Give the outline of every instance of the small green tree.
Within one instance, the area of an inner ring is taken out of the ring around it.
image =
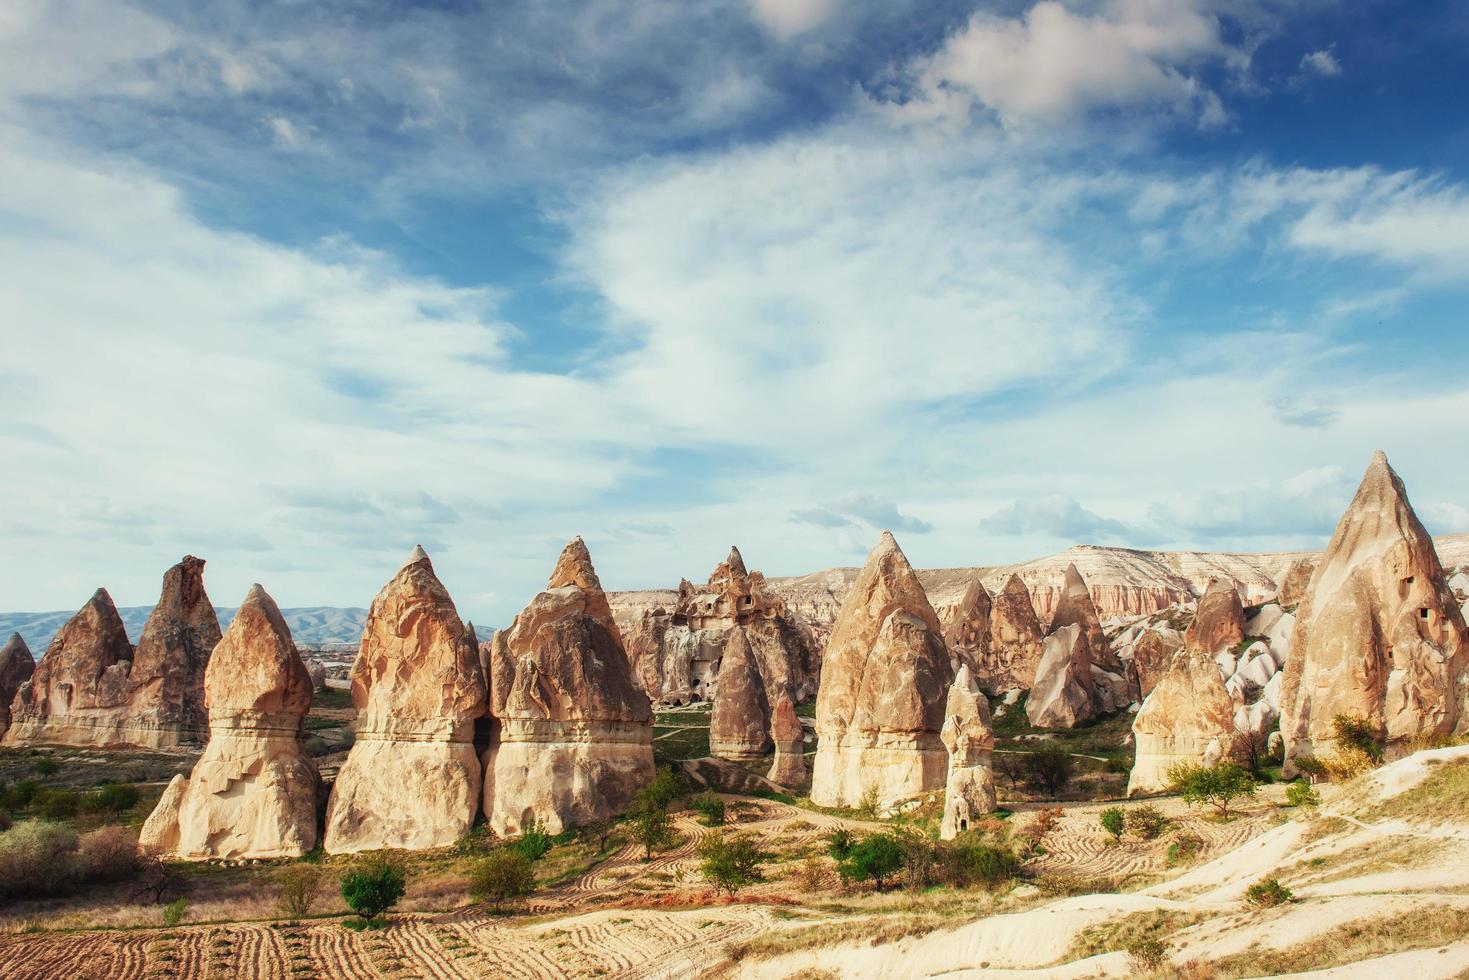
[[[849,830],[845,828],[838,828],[826,836],[828,854],[835,860],[839,861],[845,859],[856,842],[855,835]]]
[[[760,849],[754,839],[745,834],[721,835],[707,837],[700,843],[698,852],[701,859],[700,874],[715,887],[716,894],[723,892],[732,894],[741,888],[764,880],[761,866],[769,857]]]
[[[1370,759],[1373,765],[1381,765],[1384,753],[1382,744],[1378,739],[1378,727],[1365,717],[1358,715],[1335,715],[1332,721],[1333,741],[1338,749],[1343,752],[1358,751]]]
[[[1125,817],[1127,828],[1141,839],[1152,840],[1160,836],[1169,823],[1168,819],[1158,807],[1147,804],[1129,809]]]
[[[1233,762],[1223,762],[1208,766],[1185,762],[1176,764],[1168,769],[1166,776],[1171,789],[1182,797],[1190,806],[1204,804],[1215,806],[1221,819],[1228,819],[1230,804],[1236,800],[1256,796],[1257,783],[1251,774]]]
[[[1125,829],[1125,817],[1123,809],[1115,806],[1105,809],[1100,815],[1100,822],[1103,829],[1112,835],[1114,844],[1119,842]]]
[[[279,891],[278,902],[282,912],[293,918],[300,918],[309,914],[319,896],[324,875],[324,869],[318,865],[306,863],[295,863],[284,867],[277,872],[276,879]]]
[[[474,865],[470,871],[469,893],[478,900],[491,902],[495,910],[499,911],[504,903],[531,894],[536,886],[533,861],[520,849],[507,847],[493,851]]]
[[[683,780],[668,765],[658,769],[653,779],[637,793],[636,804],[643,808],[649,807],[666,810],[674,801],[685,794],[686,790]]]
[[[711,827],[724,825],[726,818],[726,806],[723,800],[714,793],[707,791],[691,798],[688,804],[690,808],[702,815],[705,825]]]
[[[33,769],[36,774],[43,777],[48,777],[54,775],[59,772],[61,767],[59,762],[52,758],[48,757],[42,757],[35,762]]]
[[[340,892],[348,907],[365,921],[369,921],[379,916],[396,904],[405,892],[406,874],[402,868],[389,860],[385,854],[378,853],[367,856],[343,877]]]
[[[883,890],[888,879],[903,868],[903,851],[899,842],[892,835],[878,834],[866,837],[852,847],[846,858],[839,862],[837,870],[842,879],[849,882],[873,881],[878,890]]]
[[[1029,754],[1026,759],[1026,767],[1030,782],[1044,792],[1046,796],[1055,798],[1070,782],[1074,771],[1074,758],[1060,747],[1047,745]]]
[[[553,839],[538,819],[532,818],[523,828],[520,836],[511,846],[530,862],[539,861],[553,846]]]
[[[178,926],[182,921],[187,911],[187,900],[182,896],[165,905],[161,912],[162,925],[171,928]]]
[[[666,810],[660,807],[644,806],[635,812],[631,822],[631,837],[645,848],[644,861],[650,860],[654,851],[665,849],[677,841],[678,835]]]
[[[1311,806],[1316,806],[1320,804],[1320,798],[1311,785],[1303,782],[1295,782],[1288,785],[1285,796],[1287,805],[1294,807]]]
[[[1291,760],[1298,771],[1305,775],[1311,784],[1317,783],[1326,773],[1326,765],[1320,760],[1313,756],[1301,756]]]

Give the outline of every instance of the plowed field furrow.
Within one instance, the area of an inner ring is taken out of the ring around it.
[[[45,937],[16,941],[4,958],[0,960],[5,968],[0,975],[17,980],[50,980],[61,977],[74,978],[97,978],[102,975],[93,971],[105,968],[106,964],[98,961],[98,955],[106,941],[94,936],[65,936]]]
[[[138,980],[145,975],[147,968],[147,948],[150,939],[146,936],[132,935],[119,938],[112,948],[113,953],[107,976],[116,980]]]
[[[370,962],[361,946],[355,941],[358,937],[335,925],[324,925],[310,930],[311,941],[309,947],[313,963],[317,968],[317,976],[355,980],[377,980],[383,976]]]
[[[440,945],[432,933],[432,927],[429,921],[414,921],[395,926],[388,931],[388,936],[400,953],[422,974],[435,980],[460,980],[473,975],[460,972],[453,960]]]

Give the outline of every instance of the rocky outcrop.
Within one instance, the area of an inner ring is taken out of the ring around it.
[[[113,601],[105,589],[98,589],[85,606],[57,632],[30,679],[21,684],[11,704],[11,723],[4,740],[7,745],[46,744],[104,747],[125,745],[120,732],[130,692],[129,675],[133,650]]]
[[[948,759],[939,736],[952,672],[937,618],[913,570],[890,533],[884,532],[843,604],[826,651],[816,709],[818,744],[811,794],[812,801],[823,806],[857,806],[872,792],[882,808],[943,786]]]
[[[356,740],[336,779],[327,812],[325,846],[332,854],[384,848],[430,848],[453,844],[469,830],[478,811],[482,775],[473,744],[474,720],[484,714],[487,693],[476,645],[424,551],[418,547],[372,602],[352,676],[352,696],[358,711]]]
[[[988,661],[976,665],[974,675],[981,688],[991,694],[999,694],[1011,689],[1030,689],[1034,683],[1044,640],[1044,633],[1025,584],[1018,576],[1012,575],[1001,591],[994,596],[990,613],[989,626]]]
[[[1129,795],[1164,791],[1167,787],[1167,769],[1180,762],[1212,764],[1228,753],[1233,738],[1235,705],[1212,654],[1204,647],[1190,646],[1176,656],[1139,711],[1133,725],[1136,753],[1128,788]]]
[[[972,676],[991,669],[991,655],[990,619],[993,602],[989,592],[977,578],[969,583],[959,603],[946,608],[941,616],[944,629],[944,639],[956,669],[963,664],[969,666]]]
[[[1092,719],[1097,713],[1092,684],[1091,648],[1081,624],[1073,623],[1059,629],[1045,639],[1040,663],[1026,705],[1027,718],[1032,727],[1052,729],[1069,729]]]
[[[1148,696],[1166,671],[1175,653],[1182,649],[1184,641],[1183,636],[1175,631],[1165,628],[1144,630],[1137,637],[1131,648],[1132,675],[1134,679],[1134,696],[1140,701]]]
[[[485,759],[484,808],[492,829],[501,835],[517,833],[533,818],[553,833],[574,826],[611,818],[621,812],[653,774],[650,702],[634,682],[618,629],[584,543],[578,537],[566,546],[544,590],[493,640],[490,655],[490,712],[498,731]]]
[[[1365,716],[1385,741],[1389,758],[1405,753],[1416,737],[1446,735],[1469,726],[1464,700],[1469,689],[1469,655],[1462,612],[1449,589],[1432,542],[1410,505],[1403,483],[1381,452],[1376,454],[1311,579],[1301,603],[1281,692],[1282,731],[1286,744],[1288,774],[1298,756],[1318,754],[1331,743],[1333,718],[1339,715]]]
[[[143,627],[129,674],[130,693],[128,706],[120,722],[120,739],[134,745],[157,748],[202,744],[208,739],[208,716],[204,701],[204,679],[210,656],[222,637],[219,622],[203,584],[204,560],[188,555],[165,573],[159,601]]]
[[[319,779],[315,765],[303,752],[303,721],[313,699],[309,676],[276,604],[258,584],[252,588],[211,657],[203,681],[211,737],[189,777],[175,776],[142,829],[140,845],[184,860],[298,857],[316,846]]]
[[[10,704],[21,686],[32,677],[36,664],[29,648],[20,634],[15,632],[0,650],[0,739],[4,736],[10,724]]]
[[[948,753],[948,768],[943,813],[940,830],[942,839],[948,840],[971,828],[980,817],[994,811],[996,803],[992,766],[994,740],[988,703],[967,666],[961,666],[948,692],[941,738]]]
[[[1310,558],[1300,558],[1290,564],[1281,577],[1280,585],[1274,601],[1283,608],[1295,608],[1304,598],[1317,562]]]
[[[1063,628],[1072,625],[1080,626],[1088,644],[1092,664],[1109,671],[1120,671],[1120,663],[1111,650],[1101,625],[1100,617],[1087,584],[1074,564],[1069,564],[1065,571],[1064,586],[1050,624],[1050,632],[1054,633]]]
[[[772,719],[771,737],[775,747],[775,755],[767,777],[771,782],[788,789],[803,790],[809,781],[809,772],[806,764],[804,730],[790,698],[782,698],[777,702]]]
[[[1211,656],[1236,649],[1243,640],[1245,623],[1243,609],[1239,596],[1232,584],[1220,579],[1212,580],[1199,602],[1195,618],[1185,635],[1185,645],[1190,649],[1203,651]]]
[[[770,711],[764,684],[743,628],[736,627],[726,642],[718,676],[718,684],[712,708],[710,726],[710,751],[713,756],[741,762],[750,762],[770,752]]]

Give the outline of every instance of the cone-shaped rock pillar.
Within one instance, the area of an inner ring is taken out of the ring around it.
[[[312,683],[276,604],[258,583],[252,588],[211,657],[203,680],[211,736],[190,777],[175,776],[142,829],[140,844],[183,859],[243,859],[299,856],[316,847],[319,779],[315,765],[303,751],[303,722],[312,701]]]
[[[805,758],[804,730],[790,698],[786,697],[778,701],[773,715],[771,736],[775,746],[775,754],[767,778],[778,785],[795,790],[803,790],[809,782],[809,772]]]
[[[486,682],[475,644],[425,552],[418,547],[372,602],[352,676],[352,693],[359,715],[355,742],[335,782],[327,813],[325,847],[334,853],[386,848],[427,848],[449,845],[467,833],[479,809],[482,771],[473,746],[474,720],[485,712]]]
[[[1185,647],[1211,655],[1232,650],[1243,641],[1245,624],[1243,609],[1237,590],[1229,581],[1216,578],[1210,580],[1204,594],[1199,601],[1195,618],[1185,634]]]
[[[939,736],[948,689],[953,676],[940,624],[916,575],[890,533],[884,532],[840,608],[824,657],[816,711],[818,743],[811,794],[812,801],[823,806],[859,806],[867,793],[875,793],[881,808],[943,786],[949,762]]]
[[[717,685],[710,720],[710,751],[713,756],[743,762],[753,761],[767,754],[771,747],[769,732],[770,714],[766,690],[744,629],[736,626],[726,642],[717,677]]]
[[[569,827],[611,818],[624,810],[638,789],[652,779],[654,768],[651,746],[651,708],[647,696],[635,686],[619,632],[583,541],[578,537],[566,546],[544,591],[534,598],[507,628],[496,633],[490,651],[490,713],[497,726],[495,741],[485,756],[484,808],[492,830],[503,835],[518,833],[534,818],[554,834]]]
[[[29,647],[19,633],[14,633],[0,650],[0,737],[4,736],[10,724],[10,705],[20,688],[34,673],[35,663]]]
[[[1027,698],[1026,711],[1029,723],[1035,727],[1053,729],[1070,729],[1095,717],[1096,705],[1092,690],[1090,648],[1082,624],[1074,623],[1063,627],[1046,638],[1034,685]]]
[[[1029,589],[1018,575],[1012,575],[1002,590],[994,596],[990,613],[989,660],[976,665],[975,678],[982,688],[992,694],[1000,694],[1012,689],[1029,689],[1034,685],[1045,635],[1037,616]]]
[[[1205,647],[1189,646],[1174,656],[1170,664],[1141,707],[1133,724],[1136,752],[1128,787],[1129,795],[1164,791],[1167,787],[1167,770],[1179,762],[1210,764],[1220,760],[1229,750],[1233,732],[1234,704],[1212,653]]]
[[[1051,621],[1050,632],[1054,633],[1067,626],[1076,625],[1081,626],[1088,645],[1091,661],[1095,665],[1109,671],[1120,671],[1120,663],[1112,652],[1101,626],[1100,618],[1089,588],[1074,563],[1067,566],[1063,589]]]
[[[994,741],[988,702],[966,665],[959,670],[948,692],[941,738],[948,753],[948,770],[943,814],[940,831],[942,839],[948,840],[971,828],[979,817],[994,811],[996,802],[992,765]]]
[[[203,584],[204,560],[188,555],[165,573],[160,598],[143,628],[130,670],[131,697],[123,724],[125,739],[132,744],[160,748],[182,745],[202,745],[208,738],[208,716],[204,701],[204,677],[212,651],[222,638],[219,622]]]

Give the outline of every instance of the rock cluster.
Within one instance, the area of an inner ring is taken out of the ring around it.
[[[992,764],[994,742],[988,702],[966,665],[960,667],[948,693],[941,739],[948,753],[948,768],[940,836],[947,841],[971,828],[978,818],[993,811],[996,803]]]
[[[1274,601],[1284,608],[1295,608],[1304,598],[1317,563],[1309,558],[1300,558],[1292,563],[1280,577],[1280,585]]]
[[[4,736],[10,724],[10,708],[11,702],[22,685],[29,680],[35,670],[35,663],[29,648],[20,634],[15,632],[0,650],[0,739]]]
[[[449,845],[467,833],[477,814],[481,788],[481,770],[473,743],[474,720],[483,714],[487,691],[476,640],[460,619],[453,602],[422,549],[418,547],[372,602],[352,676],[352,695],[358,714],[356,740],[336,779],[327,813],[325,848],[334,853],[386,848],[427,848]]]
[[[1180,762],[1193,762],[1208,765],[1220,760],[1231,747],[1234,705],[1214,658],[1206,649],[1191,645],[1175,655],[1170,665],[1139,711],[1133,726],[1137,754],[1128,785],[1128,795],[1166,790],[1168,768]]]
[[[1469,688],[1469,655],[1462,612],[1448,586],[1433,543],[1411,507],[1403,483],[1380,451],[1372,462],[1312,576],[1300,606],[1281,696],[1282,726],[1289,774],[1297,757],[1319,754],[1331,744],[1333,719],[1339,715],[1364,716],[1385,741],[1389,758],[1403,753],[1420,736],[1442,736],[1469,726],[1463,701]]]
[[[944,785],[948,758],[939,736],[947,695],[953,675],[939,622],[914,571],[890,533],[884,532],[843,604],[827,646],[816,707],[816,726],[819,739],[810,799],[822,806],[857,806],[871,793],[883,808]]]
[[[211,657],[203,685],[211,736],[190,777],[175,776],[141,830],[141,845],[184,859],[297,857],[316,847],[319,780],[315,764],[303,753],[303,721],[313,699],[309,676],[276,604],[258,583],[252,588]]]
[[[983,691],[997,695],[1009,690],[1032,688],[1040,660],[1044,633],[1031,602],[1030,592],[1019,577],[1012,575],[1002,590],[991,599],[981,583],[973,582],[963,601],[951,611],[945,640],[952,638],[955,646],[951,648],[961,662],[970,664],[972,675]],[[981,616],[988,622],[982,632],[976,625]]]
[[[773,714],[771,735],[775,748],[775,754],[767,778],[773,783],[790,789],[803,790],[809,781],[809,772],[805,758],[805,741],[804,730],[790,698],[782,698],[777,703]]]
[[[497,730],[485,760],[484,808],[492,830],[503,835],[517,833],[533,818],[554,834],[570,826],[612,818],[624,809],[636,791],[652,777],[651,708],[648,698],[633,682],[632,671],[618,629],[584,543],[578,537],[566,546],[544,590],[509,625],[494,636],[490,653],[490,714]]]

